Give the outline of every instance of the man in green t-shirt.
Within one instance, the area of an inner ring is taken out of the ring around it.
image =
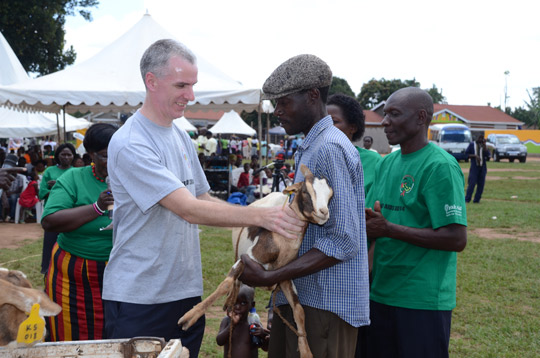
[[[401,149],[384,157],[377,169],[374,182],[366,200],[366,228],[368,237],[375,245],[370,299],[371,325],[368,340],[368,357],[448,357],[448,350],[452,311],[456,303],[456,269],[457,253],[465,248],[467,240],[463,174],[456,160],[446,152],[428,141],[427,132],[433,113],[433,102],[428,93],[418,88],[410,87],[395,91],[385,103],[383,126],[390,145],[400,144]]]

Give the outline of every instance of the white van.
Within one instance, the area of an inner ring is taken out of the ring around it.
[[[436,124],[429,127],[428,136],[429,140],[453,155],[458,161],[461,160],[468,161],[468,157],[465,153],[468,146],[472,141],[472,135],[470,130],[466,125],[455,123],[457,124]]]

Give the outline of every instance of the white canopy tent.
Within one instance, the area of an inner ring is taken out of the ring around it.
[[[193,125],[183,116],[179,118],[178,118],[173,121],[174,124],[180,128],[188,132],[191,131],[196,132],[197,130],[197,128]]]
[[[22,65],[12,49],[3,35],[0,32],[0,85],[6,85],[23,81],[28,80],[28,76]]]
[[[150,15],[146,15],[126,33],[90,59],[61,71],[35,79],[7,86],[0,86],[0,102],[18,106],[54,112],[58,112],[62,107],[70,112],[78,110],[83,111],[110,111],[133,110],[141,106],[145,97],[145,87],[140,74],[139,63],[144,51],[155,41],[174,37],[153,20]],[[195,101],[188,104],[191,110],[227,110],[231,109],[252,111],[258,107],[261,93],[260,89],[247,88],[226,75],[197,55],[198,75],[198,82],[195,88]]]
[[[28,137],[39,137],[43,136],[54,135],[58,133],[58,127],[56,118],[56,114],[39,112],[27,112],[0,107],[0,138],[6,138],[15,137],[19,138]],[[84,119],[76,118],[66,114],[66,125],[65,132],[70,132],[90,127],[91,123]],[[59,128],[64,131],[62,123]]]
[[[215,125],[210,128],[210,130],[214,135],[219,134],[234,134],[250,136],[254,136],[257,132],[252,128],[233,110],[232,111],[227,112],[217,121]]]
[[[19,137],[34,137],[52,135],[57,134],[59,126],[63,131],[63,126],[59,124],[55,115],[50,113],[36,112],[25,112],[0,106],[0,138]],[[29,80],[28,76],[20,62],[2,34],[0,32],[0,84],[5,85]],[[67,114],[66,119],[66,128],[65,132],[75,131],[89,127],[91,123],[83,119],[78,119]]]

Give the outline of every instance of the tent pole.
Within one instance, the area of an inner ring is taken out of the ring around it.
[[[63,105],[62,109],[63,115],[63,141],[65,144],[66,140],[66,124],[65,109],[66,105]]]
[[[270,145],[269,147],[270,141],[270,132],[269,134],[270,126],[270,114],[268,113],[266,113],[266,121],[267,129],[266,136],[267,150],[266,155],[266,166],[268,163],[268,158],[270,151]]]
[[[262,102],[259,102],[258,111],[258,140],[259,146],[258,144],[259,149],[257,151],[258,157],[261,158],[261,144],[260,144],[262,140],[262,120],[261,116],[262,108]]]
[[[57,130],[57,134],[58,136],[57,141],[60,142],[60,134],[61,136],[60,129],[59,116],[57,112],[56,114]]]

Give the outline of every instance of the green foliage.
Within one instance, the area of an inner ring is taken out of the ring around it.
[[[356,97],[350,86],[346,80],[335,76],[333,76],[332,82],[331,86],[329,90],[329,96],[337,93],[341,93],[352,97]]]
[[[369,109],[373,108],[380,103],[387,100],[393,92],[406,87],[420,87],[420,83],[414,79],[405,81],[397,79],[389,80],[383,78],[379,80],[373,79],[363,85],[357,98],[363,107],[364,108]],[[442,89],[440,90],[433,84],[431,88],[425,90],[429,93],[432,98],[434,103],[446,103],[446,97],[443,96]]]
[[[426,89],[426,90],[433,100],[433,103],[438,103],[443,104],[441,103],[446,103],[446,97],[444,97],[442,93],[442,88],[439,92],[439,90],[433,83],[432,88]]]
[[[511,111],[506,112],[516,119],[525,123],[526,126],[532,129],[536,129],[540,128],[540,87],[536,87],[532,89],[532,93],[527,91],[529,98],[529,102],[525,101],[526,107],[518,107]]]
[[[0,30],[10,45],[25,69],[30,72],[36,72],[42,75],[48,74],[63,69],[68,65],[73,64],[76,58],[76,54],[72,46],[65,49],[64,32],[65,17],[74,15],[78,12],[85,19],[91,21],[91,13],[85,8],[94,7],[99,4],[98,0],[0,0]]]
[[[420,87],[420,83],[415,80],[416,79],[402,81],[398,79],[389,80],[383,79],[377,80],[373,78],[362,86],[361,90],[357,98],[363,108],[370,109],[374,107],[378,104],[388,99],[389,96],[394,92],[402,88],[409,87]]]
[[[540,87],[532,88],[532,94],[528,91],[527,91],[529,98],[529,102],[525,102],[527,106],[530,113],[530,122],[526,123],[536,128],[540,128]]]
[[[258,131],[258,114],[256,111],[248,112],[243,111],[240,115],[245,122],[253,128]],[[266,133],[266,125],[267,117],[270,116],[270,128],[280,125],[278,119],[272,114],[261,113],[261,121],[262,125],[263,133]]]

